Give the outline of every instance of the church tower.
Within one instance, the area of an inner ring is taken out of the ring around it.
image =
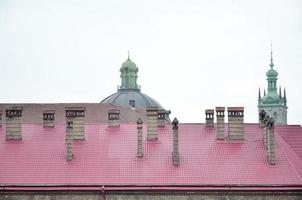
[[[274,120],[276,125],[277,124],[287,124],[287,101],[285,88],[284,90],[283,97],[281,91],[281,86],[279,89],[279,93],[278,95],[277,88],[277,81],[278,73],[274,68],[272,50],[271,51],[271,56],[270,69],[266,72],[268,88],[267,86],[267,94],[264,89],[264,95],[265,96],[261,97],[260,87],[259,89],[258,98],[258,111],[259,113],[261,110],[265,110]]]

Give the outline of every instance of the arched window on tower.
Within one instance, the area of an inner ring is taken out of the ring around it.
[[[273,115],[275,117],[273,117],[276,123],[278,120],[277,119],[278,115],[276,111],[275,111]]]

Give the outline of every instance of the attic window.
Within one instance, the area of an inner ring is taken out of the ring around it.
[[[135,108],[135,100],[129,100],[129,105],[134,108]]]

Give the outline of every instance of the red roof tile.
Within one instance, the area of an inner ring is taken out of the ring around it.
[[[180,124],[179,133],[180,155],[180,165],[176,168],[172,163],[172,131],[170,125],[159,128],[159,141],[146,141],[146,126],[143,131],[144,158],[136,158],[136,124],[123,124],[118,128],[108,128],[106,124],[94,123],[85,125],[86,141],[75,141],[73,146],[74,160],[66,162],[65,129],[65,124],[56,124],[55,128],[44,128],[40,123],[22,124],[22,141],[5,141],[5,125],[0,130],[0,185],[29,185],[33,186],[58,185],[64,186],[69,185],[79,186],[83,185],[140,186],[224,186],[255,186],[259,187],[272,186],[302,186],[302,161],[290,144],[286,142],[286,132],[302,134],[302,130],[297,126],[283,126],[276,129],[276,151],[277,165],[269,165],[267,161],[267,154],[262,139],[262,131],[257,124],[245,124],[245,142],[216,141],[216,128],[205,128],[205,124]],[[299,136],[298,140],[302,140]]]

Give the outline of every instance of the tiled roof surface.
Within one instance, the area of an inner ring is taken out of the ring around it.
[[[276,128],[276,130],[279,134],[292,148],[300,157],[302,160],[302,128],[299,124],[298,126],[280,126]]]
[[[136,124],[123,124],[118,128],[108,128],[106,124],[97,123],[85,124],[86,140],[73,142],[74,160],[66,162],[65,124],[56,124],[55,128],[44,128],[40,123],[22,124],[23,141],[5,141],[5,127],[0,128],[0,185],[90,185],[153,186],[177,186],[200,186],[204,185],[213,186],[225,185],[230,186],[242,185],[251,186],[302,186],[302,160],[295,152],[293,147],[287,141],[287,132],[290,137],[294,134],[302,134],[300,126],[283,126],[276,129],[276,151],[277,165],[269,165],[267,161],[267,154],[262,139],[262,131],[257,124],[245,124],[245,142],[216,141],[216,128],[207,129],[204,124],[180,124],[179,133],[180,157],[180,165],[176,167],[172,165],[172,132],[170,124],[158,129],[159,133],[159,141],[146,141],[146,125],[143,130],[143,136],[144,158],[136,158]],[[297,140],[301,141],[301,137],[297,137]]]

